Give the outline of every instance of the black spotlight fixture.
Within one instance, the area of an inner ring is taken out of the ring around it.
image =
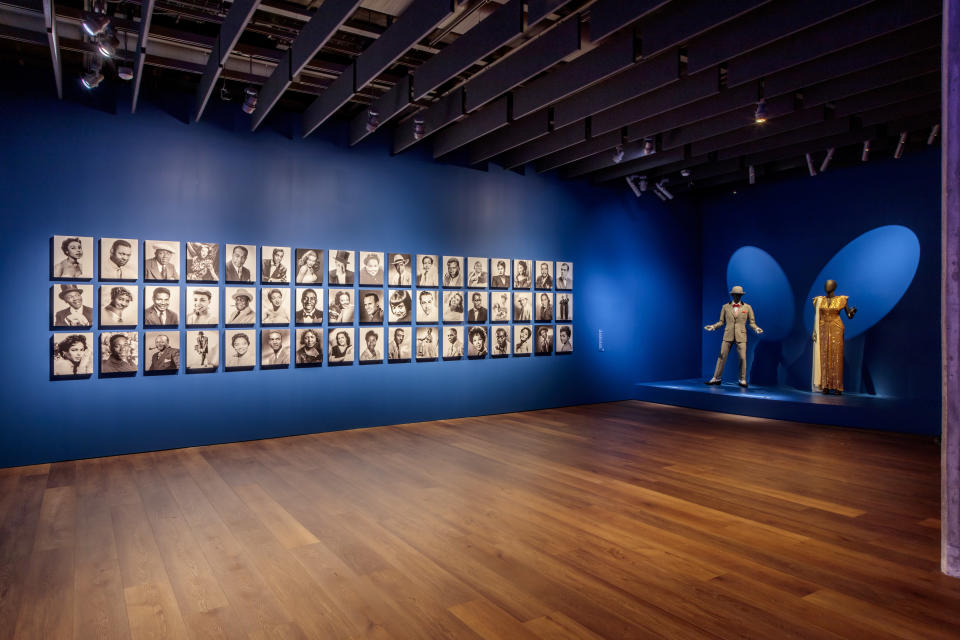
[[[372,133],[376,131],[380,124],[379,113],[377,110],[372,107],[368,109],[367,115],[366,132]]]
[[[623,159],[625,154],[624,148],[622,145],[618,145],[613,149],[612,161],[616,164],[620,163]]]
[[[654,154],[656,151],[656,146],[655,142],[653,138],[645,138],[643,146],[643,155],[645,156]]]
[[[118,37],[108,31],[101,34],[98,45],[98,50],[104,57],[109,59],[115,57],[119,43]]]
[[[768,118],[768,116],[765,99],[761,99],[756,105],[754,117],[754,122],[757,124],[762,124],[766,122]]]
[[[227,87],[225,79],[221,85],[219,96],[222,101],[230,101],[232,97]]]
[[[100,69],[94,66],[90,66],[81,76],[81,83],[86,89],[91,90],[96,88],[103,81],[104,77],[100,71]]]
[[[425,135],[425,123],[424,118],[420,117],[415,117],[414,122],[414,128],[413,133],[415,140],[421,140]]]
[[[242,107],[243,112],[249,115],[255,111],[258,101],[258,92],[253,86],[247,86],[244,90],[244,100]]]
[[[106,2],[103,0],[94,0],[92,10],[84,13],[84,17],[81,24],[83,29],[89,36],[94,37],[99,35],[105,31],[110,23],[110,17],[106,15]]]

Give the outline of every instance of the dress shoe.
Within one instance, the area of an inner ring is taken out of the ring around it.
[[[738,383],[740,387],[745,388],[749,387],[746,381],[747,380],[740,380]]]
[[[721,380],[715,378],[705,382],[706,385],[717,385],[721,384]]]

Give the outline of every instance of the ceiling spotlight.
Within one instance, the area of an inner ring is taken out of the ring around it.
[[[424,118],[420,117],[416,117],[414,120],[414,127],[413,134],[415,139],[418,140],[422,139],[425,135],[425,123]]]
[[[655,142],[653,138],[645,138],[643,148],[643,155],[650,155],[656,152]]]
[[[98,68],[90,67],[81,77],[81,83],[86,89],[91,90],[97,87],[102,81],[104,77]]]
[[[367,132],[372,133],[376,131],[380,123],[379,112],[371,107],[368,111],[368,116],[367,120],[366,127]]]
[[[934,124],[929,135],[927,139],[927,144],[932,146],[940,130],[940,123]]]
[[[638,186],[636,181],[638,180],[639,176],[635,175],[631,175],[626,177],[625,179],[628,185],[636,197],[639,198],[641,197],[642,193]]]
[[[227,87],[225,80],[223,80],[219,94],[222,101],[231,101],[232,97]]]
[[[902,132],[899,138],[897,146],[895,150],[894,157],[896,159],[900,159],[902,156],[906,141],[908,136],[907,132]]]
[[[249,86],[244,89],[244,101],[242,107],[243,112],[247,114],[252,114],[256,108],[258,100],[258,90],[251,86]]]
[[[869,158],[870,148],[870,140],[864,140],[863,147],[861,157],[861,162],[867,162]]]
[[[612,161],[616,164],[620,163],[623,160],[625,153],[624,149],[622,145],[618,145],[613,149]]]
[[[123,65],[117,68],[118,77],[123,80],[128,81],[132,80],[134,75],[133,69],[129,66]]]
[[[827,151],[827,153],[820,167],[820,173],[825,172],[834,154],[835,149],[831,147]]]
[[[110,25],[110,17],[102,13],[86,12],[82,23],[82,28],[88,35],[92,37],[100,35]]]
[[[683,177],[689,177],[691,174],[690,170],[686,168],[682,169],[681,168],[680,175]]]
[[[668,179],[664,179],[654,184],[654,193],[657,193],[661,194],[671,201],[674,197],[673,194],[664,186]]]
[[[107,58],[113,58],[116,54],[117,47],[119,46],[119,41],[117,37],[111,33],[105,33],[100,36],[98,47],[100,54]]]
[[[754,165],[748,165],[748,176],[749,184],[754,185],[756,177],[755,169]]]
[[[817,175],[813,162],[811,154],[807,153],[805,156],[806,162],[808,169],[809,174],[811,177]]]
[[[754,118],[756,124],[762,124],[766,122],[768,117],[765,100],[761,99],[756,106]]]

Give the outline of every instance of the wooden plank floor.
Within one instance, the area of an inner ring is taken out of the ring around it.
[[[626,638],[960,638],[960,582],[938,573],[939,453],[932,439],[722,415],[637,402],[618,403],[360,430],[0,470],[0,638],[321,638],[621,639]]]

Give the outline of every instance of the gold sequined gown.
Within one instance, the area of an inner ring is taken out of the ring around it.
[[[843,391],[844,331],[844,326],[841,316],[847,306],[848,296],[842,295],[837,295],[832,297],[820,296],[814,298],[814,305],[819,311],[819,324],[817,328],[817,344],[814,348],[818,350],[819,360],[819,385],[814,374],[814,387],[820,389],[830,389]]]

